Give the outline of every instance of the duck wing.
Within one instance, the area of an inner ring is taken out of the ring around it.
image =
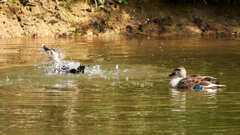
[[[198,85],[207,86],[211,84],[216,84],[218,83],[216,78],[208,76],[192,75],[191,75],[187,76],[188,77],[182,79],[178,84],[178,88],[188,89],[192,89],[195,85]]]
[[[202,81],[206,81],[211,83],[214,84],[219,84],[218,80],[216,78],[209,76],[202,76]]]
[[[199,80],[201,80],[198,75],[189,75],[191,76],[186,76],[188,77],[181,79],[183,80],[180,80],[177,87],[183,89],[189,89],[193,88],[196,84],[200,84],[201,81]]]
[[[208,76],[192,75],[190,75],[188,76],[187,77],[182,79],[178,84],[178,88],[189,89],[194,89],[192,88],[196,85],[200,85],[203,86],[207,88],[208,87],[221,87],[225,85],[220,85],[216,78]]]

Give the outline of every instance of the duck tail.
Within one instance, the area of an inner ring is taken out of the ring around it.
[[[214,88],[221,88],[226,87],[226,85],[218,84],[211,84],[207,86],[205,86],[203,87],[207,89]]]
[[[226,87],[226,85],[218,84],[217,83],[217,87],[220,88]]]

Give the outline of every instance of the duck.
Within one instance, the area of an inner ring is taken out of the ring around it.
[[[42,44],[42,47],[43,49],[46,53],[52,62],[53,62],[51,67],[46,71],[49,73],[72,73],[70,74],[84,73],[87,66],[85,65],[79,64],[81,63],[73,62],[63,61],[63,57],[60,52],[56,51],[57,50],[53,48],[49,48],[44,44]]]
[[[225,87],[225,85],[219,84],[219,83],[216,78],[210,76],[192,75],[188,75],[187,77],[187,72],[185,68],[183,66],[179,66],[175,68],[171,74],[169,74],[169,77],[173,78],[170,81],[169,86],[170,88],[185,89],[199,90],[208,89],[213,89]]]

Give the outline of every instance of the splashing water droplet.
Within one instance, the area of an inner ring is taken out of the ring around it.
[[[100,65],[97,65],[97,71],[100,72]]]
[[[6,80],[6,81],[10,81],[9,77],[7,75]]]

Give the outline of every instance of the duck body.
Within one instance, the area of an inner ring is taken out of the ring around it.
[[[79,73],[84,73],[85,71],[86,65],[83,65],[77,62],[72,62],[64,61],[63,58],[59,52],[58,52],[54,49],[46,47],[47,46],[43,44],[42,47],[44,51],[48,54],[48,56],[52,62],[52,65],[48,67],[47,72],[50,73],[61,73],[59,74],[66,73],[76,74]]]
[[[83,73],[85,72],[85,67],[87,66],[83,65],[79,64],[81,63],[65,62],[63,63],[54,63],[50,66],[48,67],[46,71],[48,72],[46,73],[57,73],[61,74],[68,73],[74,74]]]
[[[216,78],[210,76],[192,75],[187,76],[186,73],[186,69],[183,67],[178,67],[168,76],[172,76],[173,77],[170,82],[169,84],[170,88],[188,89],[197,89],[220,88],[226,86],[224,85],[219,84]]]

